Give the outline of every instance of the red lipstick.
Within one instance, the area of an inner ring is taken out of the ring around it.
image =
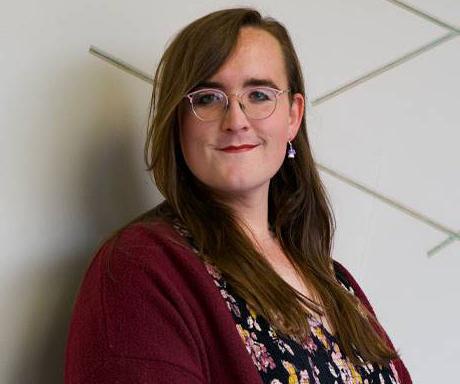
[[[230,146],[223,148],[219,149],[222,151],[227,152],[241,152],[248,151],[258,146],[256,145],[244,144],[246,145],[236,146]]]

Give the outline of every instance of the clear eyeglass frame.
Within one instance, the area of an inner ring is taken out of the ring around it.
[[[242,92],[228,94],[221,90],[216,88],[204,88],[188,93],[183,97],[189,100],[191,108],[196,118],[202,121],[208,122],[220,120],[225,114],[228,108],[230,96],[235,96],[239,103],[240,107],[248,119],[255,120],[261,120],[265,119],[269,117],[273,114],[276,109],[278,102],[279,96],[285,93],[289,93],[291,89],[280,90],[275,88],[264,86],[260,86],[256,87],[252,87]],[[198,94],[202,93],[208,91],[216,92],[221,95],[225,101],[222,110],[221,115],[215,118],[207,119],[204,118],[197,113],[196,108],[193,101],[193,97]],[[275,102],[274,103],[271,111],[267,114],[262,117],[255,118],[248,115],[246,106],[243,101],[243,97],[247,94],[254,91],[259,91],[257,90],[264,91],[273,92]]]

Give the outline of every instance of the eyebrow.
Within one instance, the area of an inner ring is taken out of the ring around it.
[[[248,78],[243,82],[243,87],[254,86],[264,86],[279,89],[281,88],[273,81],[269,79],[255,78]],[[223,90],[226,88],[222,83],[214,81],[205,80],[199,83],[192,89],[194,90],[202,88],[215,88]]]

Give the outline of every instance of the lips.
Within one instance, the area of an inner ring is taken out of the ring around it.
[[[258,146],[259,145],[243,144],[245,145],[235,146],[229,146],[222,148],[220,148],[221,151],[230,152],[240,152],[249,150],[254,148]]]

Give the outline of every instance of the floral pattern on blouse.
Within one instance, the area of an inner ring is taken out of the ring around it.
[[[206,268],[223,298],[235,322],[236,328],[247,351],[265,384],[399,384],[398,375],[392,362],[388,367],[373,363],[366,363],[358,356],[363,364],[357,365],[353,364],[341,350],[336,338],[326,329],[322,323],[313,316],[309,316],[308,320],[311,330],[311,336],[301,343],[283,335],[279,335],[276,331],[263,317],[258,315],[240,296],[235,293],[216,267],[209,263],[205,263]],[[173,225],[176,230],[187,239],[194,252],[198,253],[190,233],[179,221],[175,221]],[[338,282],[347,290],[354,294],[352,287],[337,274]]]

